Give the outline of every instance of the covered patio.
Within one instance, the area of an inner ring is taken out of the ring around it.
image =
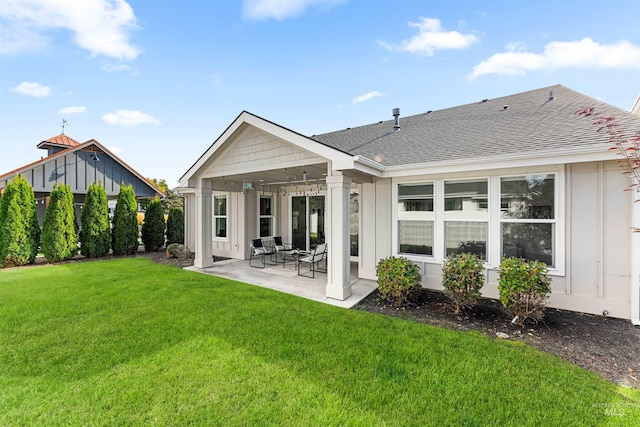
[[[294,249],[309,251],[321,244],[327,243],[327,273],[318,276],[318,295],[311,299],[346,301],[351,299],[353,278],[375,278],[375,274],[360,268],[362,241],[357,198],[363,184],[372,184],[374,177],[381,173],[381,166],[375,162],[348,154],[274,124],[244,111],[181,179],[181,186],[178,191],[185,196],[185,243],[195,255],[194,267],[204,271],[212,269],[222,270],[213,261],[214,257],[222,257],[242,261],[250,260],[254,240],[263,239],[267,245],[279,236]],[[260,285],[264,275],[241,268],[237,279]],[[309,279],[295,277],[292,286]],[[284,280],[282,271],[270,276]]]
[[[344,308],[351,308],[367,296],[378,287],[375,281],[358,278],[357,270],[357,263],[352,263],[350,277],[351,295],[343,300],[326,297],[326,291],[327,279],[326,274],[318,273],[314,278],[298,275],[293,262],[284,266],[282,264],[272,265],[267,264],[264,269],[250,267],[248,260],[229,259],[215,262],[212,266],[205,268],[187,267],[186,270],[222,277],[286,293],[308,299]]]

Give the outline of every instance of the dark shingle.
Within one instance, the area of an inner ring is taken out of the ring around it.
[[[400,118],[401,130],[393,132],[393,120],[386,121],[315,136],[315,140],[353,155],[360,155],[379,162],[386,166],[477,158],[537,152],[545,153],[560,149],[574,149],[579,150],[599,146],[606,150],[607,134],[597,131],[591,120],[579,116],[576,111],[584,107],[593,107],[603,115],[615,118],[622,129],[631,133],[640,130],[640,117],[567,88],[560,84],[527,92],[436,111]],[[555,98],[549,100],[551,90]]]

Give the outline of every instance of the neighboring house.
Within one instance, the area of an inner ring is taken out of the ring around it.
[[[55,184],[68,184],[73,192],[77,220],[80,221],[82,206],[89,186],[94,183],[101,182],[105,189],[111,206],[118,195],[121,183],[132,185],[137,198],[149,198],[157,196],[162,197],[163,193],[150,182],[97,141],[92,139],[83,143],[79,143],[66,135],[61,134],[37,144],[37,148],[47,150],[48,155],[40,160],[24,166],[7,173],[0,175],[0,192],[19,174],[26,178],[29,183],[33,188],[37,202],[38,216],[41,224],[44,216],[48,197]]]
[[[496,299],[499,266],[504,255],[546,261],[553,284],[549,306],[628,319],[640,325],[640,233],[631,233],[632,226],[640,227],[640,203],[632,203],[640,194],[624,190],[631,184],[607,138],[590,120],[575,113],[583,107],[594,107],[599,113],[616,118],[621,130],[640,131],[640,117],[558,85],[495,99],[486,99],[467,105],[403,117],[394,109],[394,119],[309,137],[243,111],[180,180],[180,191],[185,197],[186,245],[196,253],[195,266],[200,269],[213,265],[213,255],[242,259],[249,258],[251,238],[279,236],[305,250],[324,240],[329,243],[326,296],[337,299],[350,297],[350,272],[352,261],[358,277],[375,280],[378,260],[394,255],[406,256],[421,267],[424,287],[440,290],[442,261],[450,254],[465,250],[475,253],[485,261],[487,281],[482,294]]]

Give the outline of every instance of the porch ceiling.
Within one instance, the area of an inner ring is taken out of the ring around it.
[[[243,183],[251,183],[254,190],[278,191],[282,188],[291,185],[301,185],[305,183],[311,184],[322,183],[326,182],[327,170],[327,163],[320,163],[308,165],[275,169],[210,178],[212,184],[212,188],[217,191],[243,191]]]

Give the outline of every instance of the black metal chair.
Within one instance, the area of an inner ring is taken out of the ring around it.
[[[321,243],[313,250],[311,252],[309,256],[303,257],[298,260],[298,275],[307,277],[308,272],[303,274],[301,272],[302,268],[301,268],[300,264],[304,263],[309,265],[309,271],[312,275],[311,278],[315,278],[315,272],[326,272],[326,270],[321,269],[317,266],[325,259],[327,247],[326,243]]]
[[[274,247],[264,246],[262,239],[253,239],[251,247],[250,266],[256,268],[265,268],[266,264],[266,256],[272,257],[275,252]],[[260,258],[261,262],[261,265],[253,265],[252,262],[255,258]]]

